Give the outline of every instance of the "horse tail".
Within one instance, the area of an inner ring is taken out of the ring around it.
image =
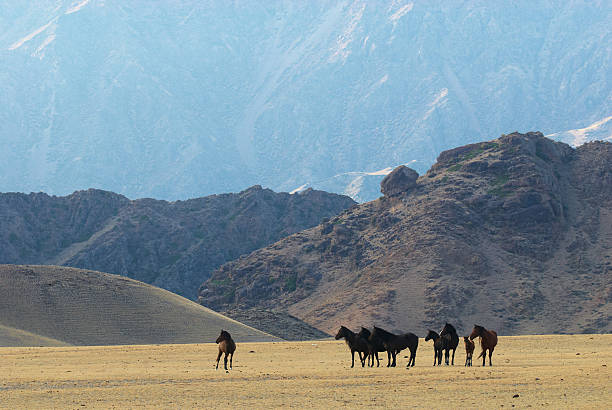
[[[485,356],[486,351],[484,349],[480,354],[477,359],[481,358],[481,357]]]

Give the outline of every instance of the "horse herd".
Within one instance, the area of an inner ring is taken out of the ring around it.
[[[342,325],[335,337],[336,341],[344,338],[351,352],[352,360],[351,367],[354,367],[354,355],[357,351],[363,368],[366,364],[366,359],[369,367],[374,367],[374,358],[377,362],[377,367],[380,366],[378,352],[387,352],[387,367],[395,367],[397,354],[406,349],[410,350],[410,355],[407,367],[414,366],[419,339],[414,333],[408,333],[397,335],[375,326],[372,331],[362,327],[358,334]],[[442,353],[444,352],[445,364],[449,366],[449,356],[452,349],[451,365],[454,365],[454,359],[455,351],[459,343],[459,337],[454,327],[450,324],[446,323],[440,334],[430,329],[424,341],[433,340],[434,352],[434,366],[442,364]],[[497,342],[497,333],[492,330],[488,330],[481,326],[475,325],[473,330],[469,337],[465,335],[464,340],[466,351],[466,359],[465,366],[472,366],[472,355],[475,347],[473,339],[480,337],[482,350],[481,355],[484,367],[487,350],[489,357],[489,365],[492,366],[491,357]],[[227,363],[229,358],[230,370],[232,366],[233,355],[236,349],[236,345],[229,332],[222,330],[216,342],[219,346],[216,367],[218,369],[220,358],[224,353],[224,369],[228,370]]]
[[[407,367],[414,366],[418,344],[418,337],[412,333],[408,333],[397,335],[375,326],[372,331],[363,327],[357,334],[342,325],[335,337],[336,341],[344,338],[351,352],[352,363],[350,367],[354,367],[354,354],[358,353],[362,367],[366,366],[366,359],[368,366],[372,367],[376,358],[377,368],[381,364],[377,353],[386,351],[388,358],[387,367],[396,367],[396,355],[406,348],[410,350],[410,355]],[[434,366],[442,364],[442,354],[444,353],[445,365],[454,364],[455,352],[459,343],[459,337],[455,328],[447,322],[439,334],[431,329],[426,336],[425,341],[432,340],[434,349]],[[471,366],[473,353],[475,346],[473,339],[480,338],[482,352],[478,358],[482,357],[484,367],[487,350],[489,358],[489,365],[492,366],[491,356],[497,343],[497,333],[492,330],[488,330],[479,325],[475,325],[470,336],[463,336],[466,350],[466,357],[465,366]],[[449,357],[452,349],[452,358]]]

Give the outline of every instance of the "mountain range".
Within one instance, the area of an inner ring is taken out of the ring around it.
[[[158,286],[192,299],[196,299],[198,287],[220,265],[291,234],[316,225],[325,217],[330,217],[355,204],[349,197],[309,189],[296,194],[276,193],[257,185],[236,194],[225,194],[174,202],[150,199],[131,200],[119,194],[98,190],[78,191],[62,198],[41,193],[34,194],[10,193],[0,194],[0,264],[36,264],[69,266],[119,274]]]
[[[441,151],[514,130],[541,129],[545,135],[559,135],[606,123],[612,112],[610,61],[612,8],[608,1],[565,1],[493,2],[482,0],[447,2],[394,0],[379,3],[362,0],[279,1],[247,0],[135,0],[39,0],[31,2],[3,0],[0,15],[0,163],[0,191],[39,192],[62,195],[90,187],[117,192],[132,198],[186,199],[222,192],[238,192],[257,183],[278,191],[291,191],[305,186],[345,193],[362,202],[377,198],[381,171],[404,163],[424,173]]]
[[[576,148],[544,137],[539,131],[525,134],[512,133],[490,141],[466,145],[442,152],[428,172],[420,176],[405,165],[397,168],[380,183],[384,196],[377,200],[354,206],[310,229],[297,233],[221,266],[200,289],[200,303],[222,312],[238,308],[274,308],[287,312],[328,333],[343,325],[353,328],[376,325],[392,330],[425,334],[428,329],[438,329],[446,322],[452,323],[462,332],[468,332],[476,322],[503,334],[612,332],[612,142],[590,142]]]

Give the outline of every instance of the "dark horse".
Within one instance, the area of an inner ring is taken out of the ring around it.
[[[440,333],[440,336],[445,338],[448,340],[447,349],[445,356],[445,362],[447,366],[449,363],[449,350],[452,350],[452,365],[454,365],[454,360],[455,352],[459,343],[459,337],[455,328],[450,324],[446,323],[444,327]]]
[[[371,343],[375,343],[379,339],[384,346],[388,356],[388,362],[387,367],[396,367],[396,355],[402,350],[408,348],[410,351],[410,358],[407,367],[414,366],[415,362],[416,352],[418,345],[418,337],[412,333],[408,333],[400,335],[396,335],[386,331],[386,330],[374,326],[370,339]],[[391,363],[391,356],[393,360]]]
[[[365,365],[365,361],[367,356],[369,352],[369,349],[367,340],[360,337],[349,329],[343,326],[341,326],[338,332],[335,337],[336,341],[337,340],[344,338],[350,350],[351,350],[352,360],[351,368],[355,367],[354,366],[354,354],[357,350],[359,357],[360,361],[363,368]]]
[[[434,352],[434,361],[433,366],[440,365],[442,364],[442,352],[445,351],[446,355],[446,363],[448,366],[448,345],[449,341],[447,337],[442,337],[436,332],[432,330],[428,330],[428,334],[425,338],[425,341],[433,340]]]
[[[219,350],[216,363],[216,369],[218,369],[219,363],[220,358],[223,353],[225,354],[224,359],[224,367],[226,371],[228,370],[227,366],[228,358],[228,354],[230,357],[230,370],[232,367],[232,363],[233,355],[236,349],[236,345],[228,331],[222,330],[219,336],[216,340],[216,342],[219,346]]]
[[[380,363],[379,357],[378,353],[386,351],[386,350],[381,340],[379,339],[373,340],[375,341],[370,340],[371,332],[367,329],[362,327],[357,335],[362,338],[366,340],[368,344],[368,352],[367,357],[369,366],[372,367],[374,366],[374,357],[377,362],[377,367],[379,367]]]
[[[480,336],[480,340],[482,351],[478,358],[482,357],[483,361],[483,366],[485,366],[486,351],[489,350],[489,365],[492,366],[491,358],[495,347],[497,343],[498,339],[496,331],[486,329],[482,326],[474,325],[473,331],[469,337],[470,341]]]
[[[466,352],[466,359],[465,366],[472,366],[472,358],[475,347],[474,341],[470,340],[468,336],[464,336],[464,340]]]

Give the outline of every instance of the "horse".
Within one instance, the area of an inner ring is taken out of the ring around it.
[[[219,363],[220,358],[223,353],[225,354],[224,359],[224,367],[227,372],[228,368],[227,369],[228,354],[230,357],[230,369],[232,369],[232,365],[233,355],[236,349],[236,345],[228,331],[222,330],[219,336],[216,340],[216,342],[219,346],[219,350],[216,363],[216,369],[218,369]]]
[[[365,361],[369,351],[368,341],[364,339],[344,326],[341,326],[338,332],[335,337],[336,341],[337,340],[344,338],[350,350],[351,350],[352,360],[351,368],[355,367],[354,366],[354,354],[357,350],[359,357],[362,367],[365,367]]]
[[[473,331],[469,337],[470,341],[477,337],[480,337],[480,340],[482,351],[478,358],[482,357],[483,361],[483,366],[485,366],[486,351],[489,350],[489,365],[492,366],[491,357],[498,340],[497,333],[492,330],[488,330],[483,327],[478,325],[474,325]]]
[[[440,333],[440,337],[445,337],[448,341],[448,345],[445,356],[445,362],[447,366],[449,363],[449,359],[448,355],[450,350],[452,350],[452,365],[454,365],[454,360],[455,352],[459,343],[459,337],[456,330],[452,325],[447,322],[444,327]]]
[[[373,367],[374,365],[374,358],[376,358],[378,368],[380,366],[380,362],[378,352],[384,352],[385,348],[380,339],[372,341],[370,340],[371,332],[367,329],[361,326],[361,329],[357,335],[367,341],[368,345],[368,352],[367,356],[368,360],[368,366]]]
[[[387,367],[396,367],[396,355],[402,350],[408,348],[410,351],[410,358],[407,367],[414,366],[415,362],[416,352],[418,345],[418,337],[412,333],[408,333],[400,335],[396,335],[375,326],[374,327],[369,340],[373,343],[378,339],[380,339],[387,352],[388,358],[388,362]],[[393,360],[391,363],[391,356]]]
[[[474,341],[470,340],[468,336],[464,336],[464,340],[466,352],[466,359],[465,366],[472,366],[472,358],[475,347]]]
[[[434,352],[434,361],[433,366],[440,365],[442,364],[442,352],[445,351],[446,353],[446,363],[448,366],[448,346],[449,340],[445,337],[441,337],[439,334],[432,330],[428,330],[428,334],[425,338],[425,341],[433,340]]]

